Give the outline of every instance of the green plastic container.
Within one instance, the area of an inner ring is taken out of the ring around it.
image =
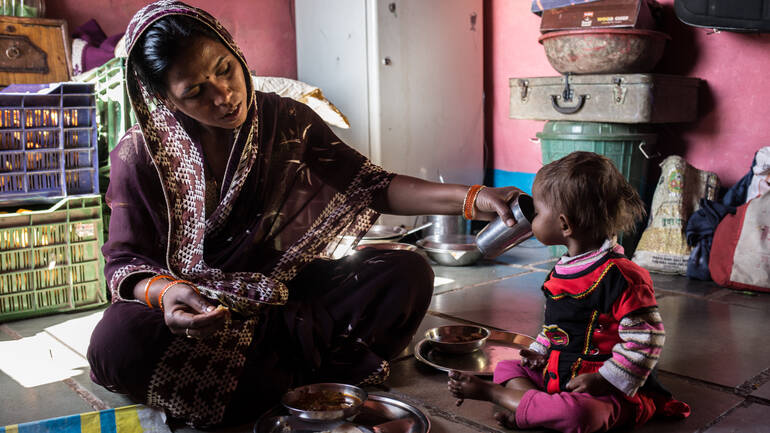
[[[75,77],[79,81],[93,83],[95,87],[97,122],[98,126],[98,138],[100,162],[100,167],[109,167],[109,152],[114,149],[126,130],[136,123],[136,119],[130,105],[125,84],[125,78],[126,58],[116,57],[102,65]]]
[[[103,256],[100,250],[103,241],[101,195],[67,197],[48,209],[0,214],[0,323],[10,320],[61,312],[74,311],[95,307],[107,303]]]
[[[657,143],[657,136],[647,125],[591,122],[547,121],[542,132],[536,134],[540,141],[542,152],[542,163],[546,164],[561,158],[575,151],[588,151],[603,155],[612,160],[623,176],[636,188],[644,201],[647,194],[647,174],[650,149]],[[559,257],[567,251],[564,246],[552,246],[548,247],[553,257]],[[629,254],[633,248],[633,236],[619,239]]]
[[[116,57],[102,65],[75,77],[79,81],[93,83],[95,87],[98,144],[99,148],[99,185],[103,198],[109,184],[110,168],[109,154],[116,146],[127,130],[137,122],[129,101],[125,81],[126,58]],[[109,208],[104,204],[103,209],[103,235],[106,242],[109,226]]]

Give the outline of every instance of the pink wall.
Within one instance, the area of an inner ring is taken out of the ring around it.
[[[753,35],[724,32],[707,36],[707,30],[683,25],[674,15],[673,0],[659,0],[665,7],[665,31],[673,37],[656,72],[691,76],[706,79],[708,86],[701,94],[700,120],[689,124],[672,124],[659,128],[659,151],[664,155],[677,154],[685,156],[690,163],[699,168],[716,172],[724,185],[732,185],[748,170],[754,151],[770,144],[770,80],[766,77],[770,67],[770,35]],[[527,140],[542,129],[543,122],[508,119],[509,77],[556,76],[537,40],[539,34],[539,17],[529,12],[529,0],[487,0],[486,62],[487,74],[485,85],[487,97],[487,141],[492,144],[494,169],[512,172],[534,173],[541,165],[540,147]]]
[[[702,95],[700,120],[690,124],[674,124],[659,128],[659,150],[664,155],[681,154],[698,168],[715,171],[725,185],[731,185],[747,171],[753,154],[761,146],[769,145],[770,89],[766,75],[770,67],[770,35],[749,35],[724,32],[708,36],[705,30],[686,26],[677,20],[673,12],[673,0],[659,0],[666,8],[666,30],[673,38],[656,72],[702,77],[709,83]],[[529,141],[542,128],[543,122],[508,119],[509,77],[556,76],[538,42],[540,18],[529,12],[530,0],[485,0],[486,45],[485,50],[486,140],[491,152],[490,168],[510,172],[535,173],[541,165],[540,146]],[[228,27],[244,51],[251,68],[261,75],[296,77],[296,50],[292,0],[189,0],[189,3],[208,10]],[[135,11],[148,2],[140,0],[57,0],[48,2],[48,16],[68,19],[71,30],[91,18],[96,19],[108,34],[122,31]]]
[[[259,75],[297,78],[293,1],[283,0],[186,0],[187,3],[204,9],[220,20],[232,34],[243,51],[250,68]],[[96,19],[105,32],[109,35],[125,31],[126,25],[137,10],[151,1],[145,0],[48,0],[46,16],[50,18],[58,18],[67,19],[70,31],[92,18]]]

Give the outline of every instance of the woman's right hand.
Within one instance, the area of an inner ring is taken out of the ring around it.
[[[187,284],[177,283],[170,287],[163,296],[164,318],[166,324],[173,334],[193,338],[204,338],[223,328],[229,316],[229,310],[222,307],[218,308],[212,305]]]

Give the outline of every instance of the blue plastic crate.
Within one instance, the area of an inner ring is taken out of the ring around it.
[[[32,203],[51,203],[68,196],[99,193],[99,184],[96,108],[93,84],[68,82],[42,85],[10,86],[0,93],[0,204],[4,206]]]

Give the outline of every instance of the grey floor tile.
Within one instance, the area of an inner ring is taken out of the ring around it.
[[[545,271],[545,272],[549,272],[553,269],[555,264],[557,260],[553,259],[545,262],[542,262],[531,265],[532,268]]]
[[[464,266],[458,267],[434,265],[433,269],[439,283],[445,280],[452,280],[434,288],[434,294],[442,293],[447,291],[470,286],[530,271],[529,269],[517,266],[510,266],[485,260],[481,260],[472,266]]]
[[[645,425],[634,429],[626,429],[635,433],[666,433],[689,432],[697,431],[707,426],[721,415],[742,402],[743,398],[731,393],[662,373],[659,378],[662,384],[678,399],[688,404],[691,408],[691,415],[684,420],[654,419]]]
[[[3,333],[0,342],[0,397],[0,421],[0,425],[31,421],[95,410],[65,382],[88,374],[88,364],[84,357],[43,329],[34,333],[34,328],[18,327],[25,335],[18,339]],[[20,333],[12,328],[13,333]]]
[[[431,310],[469,321],[497,328],[533,336],[538,333],[542,324],[544,299],[540,288],[546,276],[546,272],[531,272],[499,281],[460,290],[448,293],[435,295],[430,306]]]
[[[753,396],[765,399],[769,401],[770,401],[770,382],[768,382],[763,385],[753,392],[750,394]]]
[[[5,323],[4,324],[22,336],[28,336],[33,335],[43,330],[61,325],[70,321],[77,322],[79,319],[103,312],[106,306],[103,306],[90,310],[71,313],[66,313],[37,317]],[[66,325],[58,329],[67,329]],[[90,329],[87,334],[90,336]]]
[[[665,296],[658,301],[666,332],[666,342],[659,365],[662,370],[734,388],[766,369],[770,358],[770,347],[767,343],[765,328],[757,325],[767,322],[767,315],[765,311],[718,302],[702,300],[689,296]]]
[[[3,371],[0,371],[0,419],[0,426],[34,421],[47,418],[63,416],[94,410],[63,382],[59,381],[32,386],[24,386]]]
[[[136,402],[131,401],[126,395],[122,394],[114,393],[93,382],[90,378],[90,368],[86,368],[84,372],[81,374],[72,378],[74,380],[83,388],[90,393],[97,399],[108,407],[114,408],[136,404]]]
[[[535,239],[532,238],[516,246],[493,260],[508,264],[523,265],[551,260],[552,258],[548,248]]]
[[[480,429],[475,426],[466,424],[466,423],[455,420],[445,418],[432,413],[429,417],[431,424],[431,433],[473,433],[481,431],[484,432],[488,432],[488,429]]]
[[[77,316],[71,316],[66,320],[59,323],[49,325],[43,329],[59,341],[71,348],[82,356],[86,356],[91,334],[96,325],[101,319],[104,310],[99,310],[86,313],[81,313]]]
[[[744,407],[738,407],[714,425],[706,430],[707,433],[736,432],[747,433],[765,433],[770,431],[770,406],[754,403]]]
[[[662,274],[650,272],[656,292],[661,290],[685,294],[702,296],[706,297],[715,294],[723,289],[712,281],[691,280],[683,276],[675,275]]]
[[[710,297],[709,299],[716,300],[746,307],[760,309],[770,313],[770,293],[764,293],[749,291],[739,291],[728,289],[723,289]]]

